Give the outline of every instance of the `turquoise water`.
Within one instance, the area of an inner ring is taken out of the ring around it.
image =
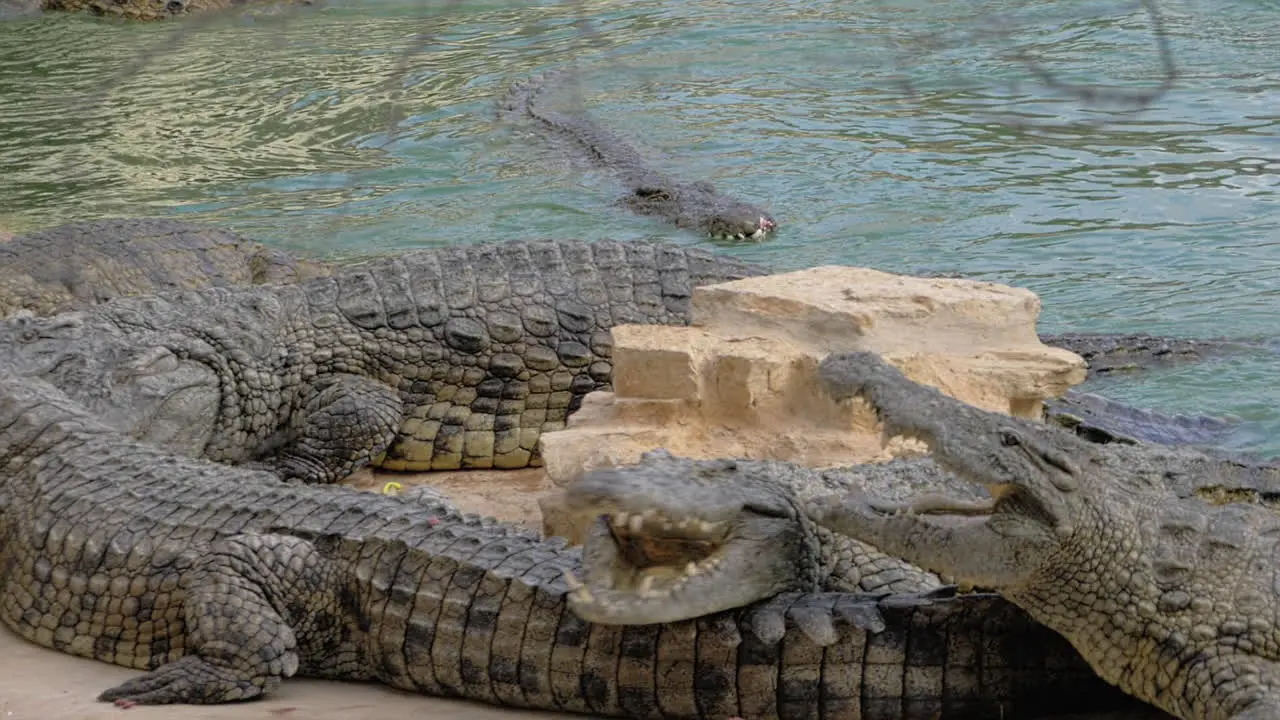
[[[1159,58],[1140,5],[1117,1],[1059,3],[773,0],[517,3],[346,0],[300,13],[231,18],[175,33],[175,24],[126,25],[84,17],[49,17],[0,24],[0,227],[16,231],[100,216],[175,215],[226,225],[270,243],[312,255],[356,255],[390,249],[524,237],[659,238],[694,246],[711,241],[620,211],[611,179],[542,149],[534,137],[493,120],[492,101],[509,82],[542,69],[577,63],[587,107],[677,177],[713,180],[721,189],[767,206],[783,224],[777,236],[761,244],[720,244],[719,249],[784,269],[838,261],[898,272],[957,274],[1025,286],[1042,295],[1042,330],[1142,331],[1198,336],[1280,337],[1280,1],[1163,2],[1160,7],[1179,74],[1173,89],[1136,114],[1052,94],[1017,59],[1029,53],[1065,81],[1150,89],[1162,79]],[[1093,389],[1128,402],[1167,410],[1237,415],[1247,420],[1234,444],[1280,454],[1280,354],[1261,350],[1210,363],[1098,383]]]

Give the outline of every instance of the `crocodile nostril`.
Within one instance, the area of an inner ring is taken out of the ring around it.
[[[182,0],[170,0],[165,4],[165,9],[167,12],[175,14],[181,12],[185,9],[185,2]]]

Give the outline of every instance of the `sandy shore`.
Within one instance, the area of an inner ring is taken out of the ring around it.
[[[537,718],[584,717],[503,709],[469,702],[440,699],[400,692],[374,683],[347,683],[301,679],[289,679],[272,698],[255,702],[217,706],[172,706],[121,708],[94,700],[98,692],[140,674],[133,670],[66,655],[30,644],[0,625],[0,720],[102,720],[154,720],[173,718],[183,720],[422,720],[426,718],[448,718],[452,720],[514,720],[520,718]]]

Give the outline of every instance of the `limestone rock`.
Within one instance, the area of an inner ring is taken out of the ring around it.
[[[826,396],[817,385],[816,366],[830,352],[869,350],[880,353],[911,377],[979,407],[1027,418],[1040,418],[1043,399],[1057,396],[1086,377],[1085,362],[1075,354],[1041,344],[1035,332],[1040,300],[1029,290],[964,279],[917,278],[852,267],[828,266],[784,274],[750,278],[694,290],[692,327],[622,325],[614,329],[614,393],[591,393],[563,430],[542,435],[546,474],[556,485],[565,486],[585,471],[608,463],[634,463],[642,452],[661,447],[692,458],[739,457],[786,460],[816,467],[881,460],[921,450],[917,443],[897,439],[882,447],[877,420],[860,399],[838,404]],[[553,527],[554,532],[573,535],[573,529]]]

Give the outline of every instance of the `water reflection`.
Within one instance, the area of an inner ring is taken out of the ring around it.
[[[766,0],[684,3],[667,0],[515,3],[495,1],[428,6],[409,0],[346,0],[284,18],[230,19],[187,34],[179,45],[133,68],[139,48],[165,43],[174,25],[126,25],[80,17],[49,17],[0,23],[0,226],[17,230],[106,215],[186,213],[304,252],[353,254],[393,248],[521,237],[663,237],[692,245],[706,240],[618,210],[609,176],[577,168],[517,128],[495,124],[490,103],[510,81],[565,62],[579,63],[590,110],[676,176],[711,180],[728,192],[764,202],[785,224],[775,240],[724,250],[784,268],[841,261],[898,271],[958,273],[1026,285],[1043,295],[1045,329],[1114,329],[1209,335],[1274,333],[1279,289],[1280,12],[1254,3],[1162,2],[1182,80],[1145,113],[1132,115],[1048,95],[1009,54],[1019,46],[1069,81],[1142,88],[1159,81],[1160,66],[1141,10],[1117,1],[955,3],[903,0],[857,3]],[[1214,373],[1180,374],[1124,387],[1130,398],[1170,409],[1280,407],[1280,370],[1256,358]],[[129,75],[104,93],[102,80],[123,69]],[[1012,32],[994,32],[991,17],[1005,18]],[[1103,117],[1101,128],[1063,125]],[[1269,429],[1280,432],[1280,412],[1271,412]]]

